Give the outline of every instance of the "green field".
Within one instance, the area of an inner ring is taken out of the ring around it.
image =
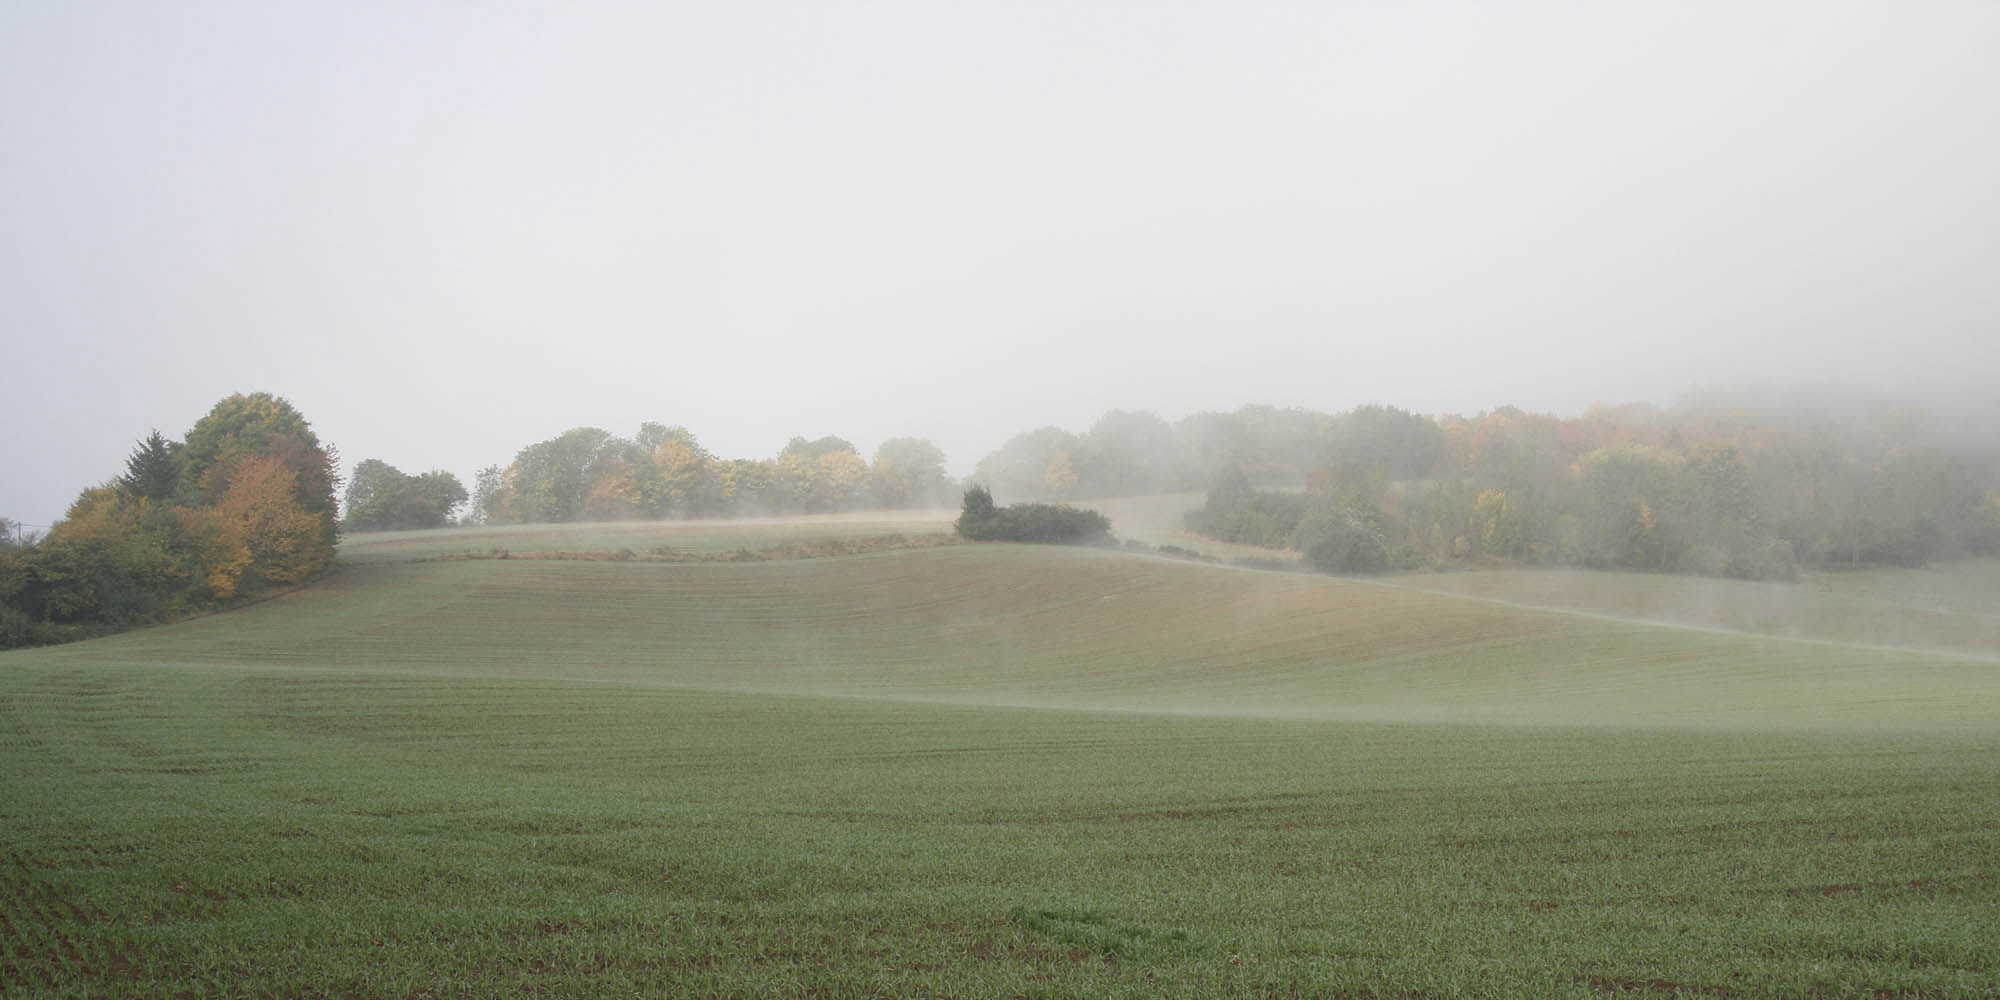
[[[2000,564],[2000,560],[1979,560],[1926,569],[1807,573],[1796,586],[1662,574],[1611,573],[1564,569],[1508,570],[1426,574],[1395,578],[1392,582],[1437,593],[1477,597],[1519,605],[1577,611],[1637,620],[1860,645],[1931,650],[2000,659]]]
[[[344,569],[317,585],[241,610],[83,644],[0,655],[0,993],[9,997],[958,996],[1404,996],[1995,997],[2000,989],[2000,651],[1979,637],[1999,602],[1988,565],[1752,588],[1706,606],[1659,578],[1416,578],[1384,584],[1231,569],[1110,551],[964,545],[746,563],[430,558],[494,545],[449,533],[351,539]],[[913,522],[853,520],[729,526],[586,526],[513,532],[510,554],[678,546],[709,551],[924,531]],[[1913,612],[1845,643],[1840,623],[1900,600]],[[1783,627],[1740,620],[1743,607],[1789,608]]]
[[[762,519],[505,525],[394,532],[372,532],[349,536],[341,545],[342,560],[350,564],[503,553],[526,556],[556,553],[632,551],[636,554],[758,552],[778,547],[838,540],[879,538],[891,536],[920,537],[950,533],[956,510]]]
[[[1300,564],[1300,555],[1296,551],[1230,543],[1202,536],[1186,529],[1184,520],[1187,513],[1202,506],[1207,498],[1202,492],[1084,501],[1080,504],[1096,509],[1112,519],[1117,536],[1157,547],[1173,546],[1207,557],[1228,561],[1247,560],[1293,566]]]

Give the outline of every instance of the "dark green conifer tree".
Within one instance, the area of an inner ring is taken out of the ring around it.
[[[181,479],[179,444],[168,440],[155,429],[148,437],[140,441],[128,459],[125,474],[118,479],[119,484],[127,493],[158,503],[168,502],[176,495]]]

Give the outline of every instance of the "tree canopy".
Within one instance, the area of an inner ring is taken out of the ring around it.
[[[778,455],[769,459],[722,459],[707,451],[687,428],[647,422],[629,440],[596,428],[580,428],[522,449],[508,466],[482,469],[475,480],[470,518],[481,523],[715,517],[836,512],[874,507],[892,509],[948,503],[953,485],[944,472],[944,454],[925,438],[897,438],[884,441],[871,465],[846,439],[834,436],[792,438]]]
[[[468,494],[456,476],[439,469],[412,477],[379,460],[369,459],[358,464],[350,478],[344,504],[344,526],[351,531],[403,530],[441,527],[449,523],[453,511],[467,502]]]

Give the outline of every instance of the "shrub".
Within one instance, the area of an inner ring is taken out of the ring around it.
[[[1097,512],[1063,505],[1024,503],[997,509],[988,490],[975,485],[965,492],[961,516],[954,526],[960,535],[973,541],[1001,541],[1054,544],[1103,544],[1111,541],[1109,519]]]
[[[1390,566],[1389,554],[1378,532],[1361,518],[1345,510],[1310,517],[1298,529],[1295,545],[1309,565],[1323,572],[1339,574],[1364,574],[1385,572]]]
[[[14,608],[0,605],[0,649],[60,644],[88,637],[90,632],[79,625],[69,625],[33,620],[26,614]]]
[[[1210,490],[1204,507],[1188,512],[1184,517],[1185,526],[1195,533],[1227,542],[1273,548],[1286,548],[1308,512],[1308,497],[1304,494],[1254,490],[1245,485],[1226,483]]]

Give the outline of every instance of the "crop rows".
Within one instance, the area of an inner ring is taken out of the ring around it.
[[[385,677],[317,671],[12,669],[6,674],[0,852],[7,860],[6,994],[132,996],[829,995],[1988,996],[2000,985],[1992,934],[2000,897],[2000,744],[1991,735],[1704,733],[1101,715],[693,692],[558,682]]]

